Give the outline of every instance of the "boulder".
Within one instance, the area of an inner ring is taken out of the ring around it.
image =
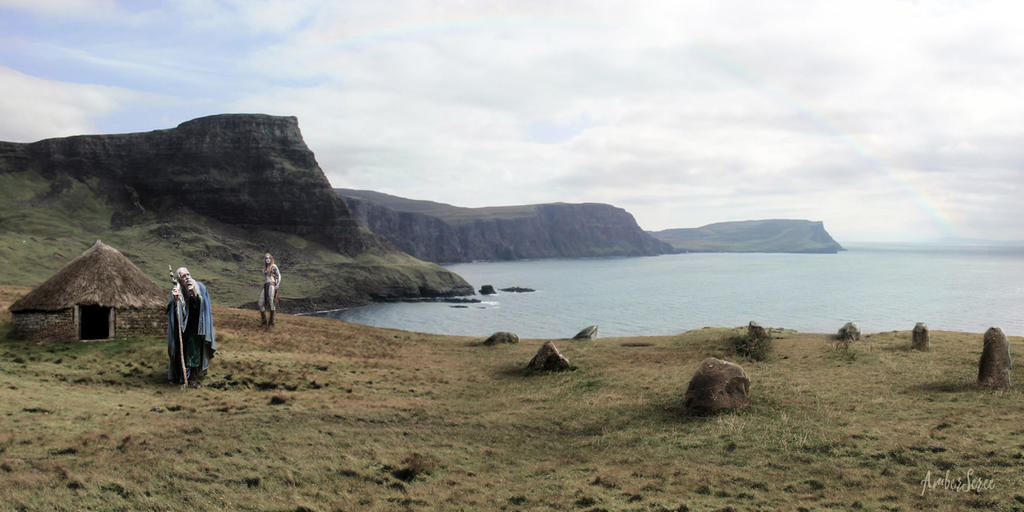
[[[509,332],[495,332],[483,342],[484,345],[507,344],[515,344],[519,343],[519,338],[515,333]]]
[[[747,336],[752,340],[758,341],[770,338],[767,330],[752,320],[748,325]]]
[[[912,332],[912,349],[926,351],[930,349],[930,336],[928,328],[923,322],[918,322],[915,326]]]
[[[1000,328],[992,327],[985,332],[983,350],[979,364],[978,385],[1002,389],[1008,389],[1010,385],[1010,371],[1012,366],[1010,357],[1008,340]]]
[[[493,286],[494,285],[484,285],[480,288],[479,293],[482,295],[487,295],[496,294],[496,292]]]
[[[853,322],[848,322],[838,331],[837,338],[840,341],[856,341],[860,339],[860,335],[861,333],[857,325]]]
[[[685,395],[686,409],[691,412],[711,412],[723,409],[728,409],[748,406],[750,402],[748,396],[750,382],[742,368],[734,363],[714,358],[708,358],[701,362],[699,368],[690,381]]]
[[[528,364],[528,368],[535,370],[546,371],[556,371],[568,369],[570,365],[569,361],[563,356],[559,352],[552,342],[548,341],[542,346]]]
[[[535,290],[531,288],[527,288],[523,287],[513,286],[514,287],[503,288],[499,289],[502,291],[516,293],[524,293],[535,292]]]
[[[575,335],[572,339],[578,339],[576,340],[587,339],[592,339],[596,337],[598,332],[598,328],[596,325],[592,325],[585,328]]]

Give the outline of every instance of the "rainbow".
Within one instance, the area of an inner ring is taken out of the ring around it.
[[[697,46],[695,53],[700,59],[753,87],[799,114],[803,118],[839,142],[874,170],[880,173],[902,192],[948,237],[961,237],[962,235],[949,215],[943,211],[938,202],[929,196],[926,191],[914,186],[906,177],[891,166],[881,157],[851,136],[837,125],[790,94],[762,79],[735,62],[706,46]]]
[[[699,44],[692,47],[693,53],[698,59],[760,91],[774,101],[787,107],[847,148],[871,169],[879,173],[908,197],[925,216],[946,236],[957,237],[961,235],[949,214],[923,188],[916,186],[904,175],[825,116],[798,99],[708,46]],[[486,32],[545,28],[597,30],[605,30],[612,27],[604,23],[577,18],[555,17],[547,14],[542,17],[510,15],[507,11],[494,10],[493,13],[450,19],[434,23],[417,22],[398,24],[384,28],[378,27],[354,33],[348,27],[334,26],[321,29],[313,35],[314,42],[329,48],[357,50],[373,45],[429,38],[455,33]]]

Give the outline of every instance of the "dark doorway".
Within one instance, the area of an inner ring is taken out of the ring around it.
[[[110,314],[111,308],[92,305],[80,305],[80,339],[85,340],[89,340],[106,339],[110,338]]]

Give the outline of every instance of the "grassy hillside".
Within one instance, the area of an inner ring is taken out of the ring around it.
[[[774,219],[716,223],[697,228],[672,229],[649,233],[656,238],[671,245],[678,250],[692,252],[786,252],[809,253],[833,253],[844,250],[825,230],[822,222],[802,220]]]
[[[282,316],[275,332],[257,331],[255,313],[219,307],[214,310],[220,349],[204,388],[185,392],[166,384],[166,341],[160,338],[87,343],[65,342],[41,344],[5,339],[10,328],[6,306],[27,289],[0,286],[0,502],[4,510],[260,510],[275,511],[510,510],[649,511],[688,510],[1018,510],[1024,506],[1024,429],[1021,425],[1022,379],[1005,393],[974,387],[981,335],[935,331],[931,353],[911,352],[908,331],[873,334],[847,352],[833,350],[827,335],[784,333],[774,353],[766,362],[741,361],[728,352],[729,329],[705,329],[672,336],[555,342],[578,369],[561,374],[528,374],[522,368],[544,340],[525,340],[517,346],[484,347],[474,339],[364,327],[321,318]],[[751,379],[751,408],[706,417],[681,414],[682,395],[698,363],[709,354],[740,361]],[[962,493],[940,487],[922,492],[921,480],[946,474],[953,478],[991,479],[992,488]],[[1012,355],[1019,360],[1021,338],[1012,338]]]
[[[367,252],[351,257],[295,234],[266,230],[243,230],[185,210],[157,215],[151,211],[137,216],[129,227],[118,227],[111,222],[120,208],[103,200],[97,183],[72,179],[58,185],[34,172],[0,173],[0,205],[19,205],[15,208],[0,208],[0,262],[5,270],[5,282],[34,287],[100,239],[122,252],[156,283],[170,287],[167,266],[187,266],[195,277],[208,285],[215,304],[238,305],[256,301],[262,285],[262,255],[268,251],[274,255],[283,273],[282,301],[302,300],[293,307],[306,308],[319,304],[328,307],[367,301],[368,293],[401,292],[404,284],[414,288],[423,283],[441,290],[448,284],[442,281],[451,274],[435,264],[424,262],[394,250]]]

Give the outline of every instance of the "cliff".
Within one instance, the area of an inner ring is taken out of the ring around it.
[[[292,273],[291,297],[327,306],[412,296],[473,293],[467,282],[446,270],[408,257],[386,241],[360,228],[333,189],[302,137],[296,118],[253,114],[228,114],[205,117],[185,122],[172,129],[116,135],[87,135],[43,140],[26,144],[0,142],[0,192],[3,205],[0,215],[14,244],[0,250],[0,262],[40,268],[17,274],[27,284],[58,262],[31,260],[32,254],[73,254],[76,243],[92,243],[100,236],[117,242],[125,254],[152,255],[154,246],[168,245],[166,259],[208,266],[222,280],[240,279],[248,283],[263,251],[270,251],[294,271],[306,267],[317,281],[305,283],[303,275]],[[162,276],[166,270],[149,270],[151,277]],[[331,275],[345,276],[345,283],[333,282]],[[238,286],[225,285],[237,289],[239,302],[245,295]]]
[[[466,208],[427,201],[412,200],[371,191],[337,189],[338,194],[344,198],[358,223],[387,239],[403,250],[421,259],[438,262],[461,262],[479,260],[507,260],[564,257],[623,256],[644,256],[672,252],[672,248],[645,233],[627,211],[610,205],[593,203],[573,204],[561,203],[483,208]]]
[[[688,252],[779,252],[802,253],[834,253],[844,250],[825,229],[823,223],[819,221],[775,219],[717,223],[697,228],[664,230],[650,233],[656,238],[673,246],[677,251]]]

